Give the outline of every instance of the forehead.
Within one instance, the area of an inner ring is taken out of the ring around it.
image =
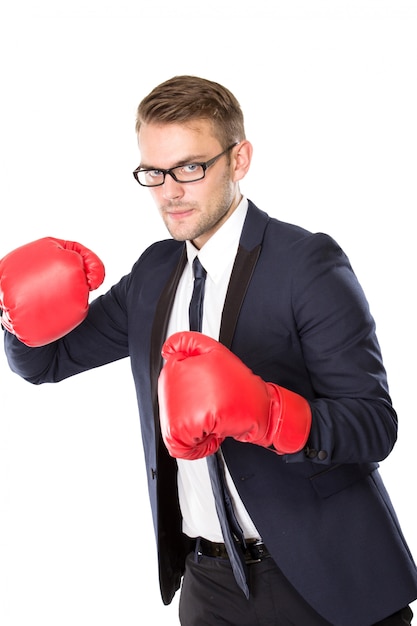
[[[142,163],[167,167],[188,158],[204,158],[208,155],[211,155],[213,150],[221,149],[220,141],[214,136],[212,123],[208,120],[201,119],[182,123],[173,123],[159,124],[151,123],[141,125],[138,135],[138,142]]]

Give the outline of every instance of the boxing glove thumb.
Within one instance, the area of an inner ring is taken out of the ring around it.
[[[97,255],[80,243],[49,237],[45,237],[17,248],[0,260],[0,306],[2,310],[1,321],[4,327],[21,341],[31,347],[38,347],[52,342],[70,332],[86,317],[88,311],[89,291],[95,289],[103,282],[105,273],[104,265]]]

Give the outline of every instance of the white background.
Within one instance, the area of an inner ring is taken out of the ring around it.
[[[134,128],[136,105],[156,84],[176,74],[193,73],[224,83],[239,99],[245,113],[247,133],[255,148],[252,168],[241,188],[258,206],[278,218],[331,234],[345,249],[364,288],[374,315],[400,425],[398,444],[381,468],[413,554],[417,554],[417,527],[415,521],[416,380],[414,215],[416,207],[417,125],[416,121],[417,7],[413,0],[258,1],[249,7],[240,0],[191,3],[94,0],[3,2],[0,26],[0,257],[22,243],[47,235],[80,241],[97,252],[106,264],[107,276],[100,293],[124,275],[149,242],[168,236],[147,191],[139,188],[130,174],[139,161]],[[5,626],[74,626],[131,626],[144,623],[144,609],[150,610],[152,623],[177,624],[177,601],[165,608],[159,598],[153,533],[147,496],[137,406],[127,360],[55,385],[33,387],[10,372],[4,356],[0,352],[0,625]]]

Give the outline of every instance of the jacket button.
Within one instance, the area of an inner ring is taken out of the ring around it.
[[[316,449],[307,447],[305,450],[305,453],[308,458],[312,459],[316,457],[317,455],[317,451]]]
[[[324,460],[328,457],[328,453],[324,450],[320,450],[318,453],[318,459],[320,460]]]

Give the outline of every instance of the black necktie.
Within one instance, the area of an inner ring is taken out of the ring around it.
[[[204,293],[205,287],[206,271],[199,260],[198,256],[196,256],[193,262],[194,286],[189,308],[189,324],[190,330],[201,332],[202,328],[203,308]]]
[[[223,462],[220,454],[216,453],[207,457],[207,463],[218,516],[226,548],[228,553],[235,579],[247,598],[249,597],[249,591],[247,583],[246,570],[243,553],[232,534],[244,545],[244,539],[242,530],[235,515],[230,495],[227,488],[224,476]],[[206,272],[196,255],[193,263],[194,287],[189,309],[189,316],[190,330],[195,330],[201,332],[202,326],[204,292]]]

